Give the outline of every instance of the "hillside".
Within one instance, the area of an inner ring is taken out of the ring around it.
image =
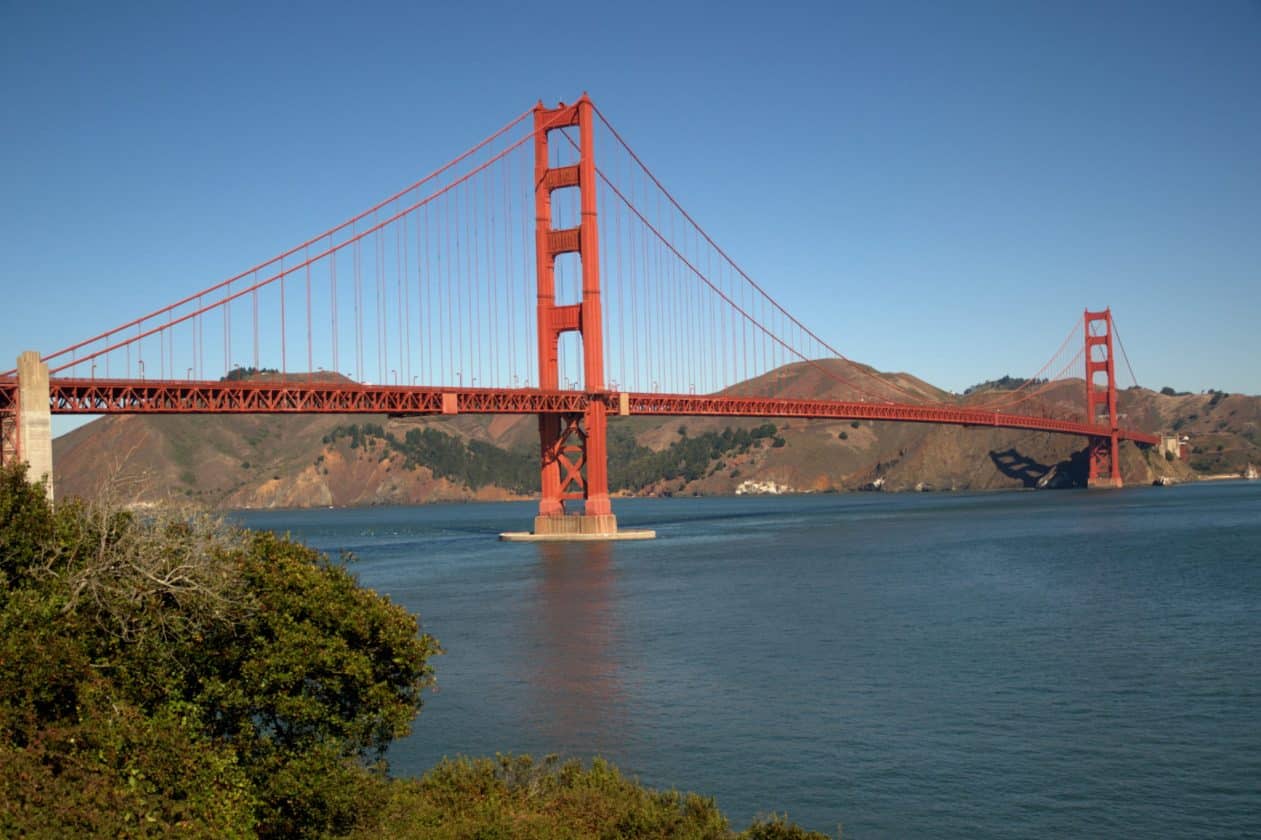
[[[58,496],[93,494],[107,482],[128,502],[158,502],[174,496],[214,507],[240,508],[408,504],[450,500],[499,500],[534,496],[537,488],[537,423],[531,416],[388,418],[383,415],[213,416],[133,416],[102,417],[54,441]],[[1081,486],[1087,469],[1080,439],[1034,432],[859,421],[750,420],[637,417],[610,421],[610,488],[622,495],[724,494],[776,491],[821,492],[857,490],[877,486],[885,490],[965,490]],[[1125,482],[1144,485],[1163,475],[1185,482],[1201,474],[1237,473],[1249,463],[1261,464],[1261,398],[1226,394],[1170,395],[1137,388],[1121,392],[1119,411],[1134,426],[1189,435],[1192,456],[1185,465],[1125,443],[1121,454]],[[817,365],[798,363],[734,387],[728,393],[774,393],[803,398],[862,399],[852,382],[889,399],[923,398],[967,405],[994,399],[994,391],[981,390],[960,398],[907,374],[878,373],[853,363],[832,359]],[[1081,379],[1057,382],[1021,408],[1060,417],[1077,410]]]

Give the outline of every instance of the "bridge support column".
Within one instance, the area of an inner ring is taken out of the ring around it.
[[[1113,331],[1110,307],[1100,312],[1084,311],[1085,363],[1087,422],[1100,427],[1101,435],[1089,438],[1089,469],[1087,486],[1093,488],[1121,488],[1123,483],[1120,471],[1118,443],[1119,420],[1117,410],[1117,396],[1113,350]]]
[[[543,391],[559,390],[559,338],[563,332],[578,331],[582,336],[584,390],[588,397],[584,413],[540,415],[541,499],[532,534],[502,534],[502,539],[641,539],[656,536],[652,531],[620,532],[609,499],[607,479],[607,410],[602,397],[605,393],[596,195],[597,177],[594,161],[594,107],[585,93],[577,103],[546,110],[541,103],[534,109],[537,303],[539,386]],[[581,258],[582,286],[581,301],[562,305],[556,303],[554,271],[557,255],[577,252]],[[579,163],[553,168],[549,166],[549,132],[577,125],[579,136]],[[557,189],[579,189],[581,217],[577,228],[552,229],[551,193]],[[569,510],[569,503],[582,504],[581,510]]]
[[[46,479],[46,491],[50,501],[53,497],[53,475],[49,371],[37,351],[25,351],[17,358],[16,458],[29,464],[28,477],[35,481]]]
[[[1090,466],[1087,484],[1088,488],[1123,488],[1123,481],[1120,474],[1118,456],[1118,442],[1116,436],[1091,438],[1089,448],[1089,462]]]

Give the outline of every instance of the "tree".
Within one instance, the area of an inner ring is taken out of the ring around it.
[[[40,558],[52,535],[53,519],[43,486],[27,482],[27,468],[24,463],[13,467],[0,469],[0,535],[0,606],[4,603],[9,590],[18,584]]]
[[[433,637],[419,634],[415,616],[359,585],[345,567],[308,548],[267,533],[241,533],[205,516],[179,512],[141,518],[106,506],[67,502],[52,511],[42,491],[26,484],[21,469],[0,471],[0,547],[5,577],[0,619],[0,836],[130,835],[181,830],[217,835],[305,836],[347,831],[385,801],[383,753],[391,741],[407,732],[433,676],[427,660],[441,651]]]

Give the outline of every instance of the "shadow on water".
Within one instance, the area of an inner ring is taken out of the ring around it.
[[[521,627],[522,633],[533,637],[539,661],[526,665],[540,707],[552,710],[544,717],[548,742],[569,745],[584,753],[594,746],[604,750],[615,748],[626,724],[621,681],[615,650],[619,611],[616,605],[617,574],[612,555],[613,546],[607,543],[540,543],[539,548],[539,571],[534,609],[523,614],[532,626]]]

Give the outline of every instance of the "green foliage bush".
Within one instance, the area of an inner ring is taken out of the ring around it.
[[[506,840],[582,840],[589,838],[729,840],[824,840],[826,835],[808,832],[780,817],[758,820],[744,833],[734,834],[712,798],[689,793],[650,790],[598,758],[586,769],[577,761],[560,762],[551,756],[538,763],[528,756],[500,756],[495,759],[460,759],[444,761],[419,779],[395,782],[389,803],[378,820],[362,827],[356,837],[371,840],[381,837],[450,840],[458,838],[502,838]]]
[[[75,502],[60,503],[54,512],[21,468],[0,470],[0,565],[4,574],[0,626],[0,836],[163,836],[177,831],[202,836],[311,836],[348,831],[384,804],[387,788],[380,759],[389,742],[407,732],[433,676],[427,660],[441,651],[410,613],[358,585],[349,572],[312,550],[267,533],[239,533],[209,519],[187,514],[146,517]]]
[[[6,600],[10,590],[23,584],[30,571],[43,557],[46,545],[50,544],[54,527],[52,512],[45,500],[44,486],[27,483],[25,466],[0,470],[0,538],[0,606]]]

